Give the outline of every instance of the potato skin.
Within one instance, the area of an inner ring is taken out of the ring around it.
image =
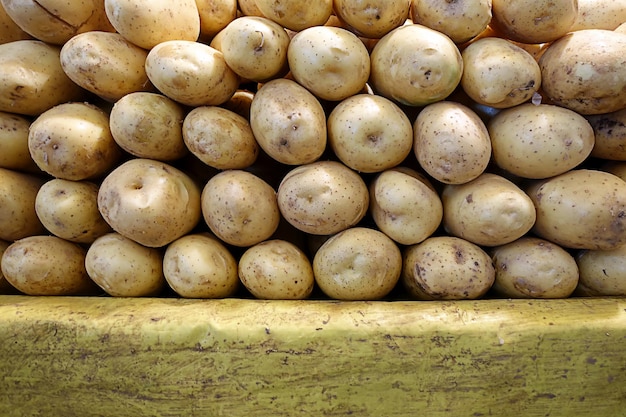
[[[0,240],[13,241],[34,235],[42,234],[46,232],[36,213],[35,206],[36,197],[39,190],[46,180],[42,177],[0,168]]]
[[[41,173],[31,156],[28,147],[28,137],[31,120],[25,116],[4,112],[0,112],[0,167],[23,172],[36,173]]]
[[[575,291],[575,295],[596,297],[601,296],[626,296],[626,245],[620,245],[613,249],[605,250],[581,250],[576,253],[575,257],[579,270],[580,275],[578,285]]]
[[[615,161],[626,161],[626,108],[614,112],[587,116],[585,117],[593,129],[595,140],[594,146],[590,155],[597,158]]]
[[[341,21],[346,23],[356,33],[366,38],[378,39],[397,27],[401,26],[409,17],[409,12],[411,5],[411,1],[401,0],[394,0],[374,3],[357,0],[334,0],[334,11],[336,15]]]

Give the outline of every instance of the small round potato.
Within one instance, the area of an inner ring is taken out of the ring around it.
[[[31,124],[28,140],[28,145],[31,156],[41,170],[55,177],[70,180],[81,180],[99,178],[109,172],[118,161],[122,154],[120,149],[112,137],[109,125],[109,116],[106,112],[92,104],[83,102],[72,102],[58,105],[43,113]]]
[[[554,105],[525,103],[511,108],[502,110],[489,121],[487,126],[491,140],[493,162],[499,167],[519,177],[533,179],[548,178],[569,171],[584,162],[592,151],[595,141],[593,128],[584,117],[569,109]]]
[[[579,270],[579,280],[578,285],[575,291],[575,295],[596,297],[601,296],[626,296],[626,245],[620,245],[613,249],[605,250],[582,250],[578,251],[575,257]]]
[[[427,178],[416,171],[405,167],[397,167],[385,171],[377,175],[369,184],[370,196],[370,214],[379,229],[399,244],[408,245],[419,243],[432,235],[440,226],[443,216],[443,208],[441,200],[434,188]]]
[[[305,299],[309,297],[313,290],[315,281],[311,262],[302,250],[292,243],[281,239],[272,239],[257,244],[247,249],[239,259],[239,278],[246,289],[255,297],[259,299],[290,300]]]
[[[324,242],[314,255],[313,264],[313,269],[316,282],[325,295],[333,299],[342,300],[375,300],[383,298],[394,289],[400,277],[402,265],[402,257],[400,249],[393,240],[383,233],[377,230],[363,227],[352,227],[334,235]]]
[[[385,35],[397,27],[401,26],[409,17],[409,10],[411,5],[411,1],[403,0],[391,0],[372,2],[365,2],[361,0],[334,0],[334,9],[335,13],[339,19],[344,22],[358,34],[366,38],[378,39]]]
[[[24,294],[34,296],[94,295],[101,292],[96,284],[90,279],[85,267],[86,252],[84,248],[76,244],[54,236],[37,235],[27,237],[13,242],[5,251],[0,262],[3,275],[10,284]]]
[[[310,27],[323,25],[331,16],[333,12],[333,0],[319,0],[311,2],[307,2],[300,0],[255,0],[256,9],[265,17],[270,19],[278,23],[282,26],[293,31],[301,31]]]
[[[328,142],[337,157],[347,166],[357,171],[367,173],[380,172],[398,165],[410,154],[413,144],[413,131],[412,124],[407,115],[393,102],[385,97],[368,94],[357,94],[342,101],[332,110],[327,120]]]
[[[401,282],[411,297],[421,300],[449,300],[478,299],[488,292],[495,280],[495,269],[489,254],[480,247],[464,239],[451,236],[433,236],[418,244],[406,247],[403,252],[403,271],[401,277]]]
[[[35,235],[42,234],[46,231],[38,217],[35,208],[35,202],[37,194],[41,186],[45,183],[45,179],[38,176],[0,168],[0,240],[12,241]]]
[[[137,157],[166,161],[179,159],[186,155],[188,150],[184,142],[181,128],[186,112],[180,104],[161,94],[148,92],[136,92],[125,95],[114,104],[110,113],[110,128],[113,138],[118,145],[127,152]]]
[[[117,297],[130,297],[153,296],[158,295],[165,286],[165,281],[162,268],[163,256],[159,249],[146,247],[117,233],[109,233],[98,238],[88,248],[85,259],[86,270],[92,280],[109,295]]]
[[[205,222],[216,236],[228,244],[241,247],[248,247],[270,238],[277,229],[280,221],[280,214],[275,190],[267,183],[259,177],[249,172],[241,170],[227,170],[219,173],[212,177],[206,184],[202,192],[202,212]]]
[[[479,35],[486,30],[492,18],[492,0],[484,0],[446,1],[434,0],[410,0],[411,8],[411,18],[414,23],[421,24],[443,33],[452,39],[457,45],[466,42]]]
[[[499,175],[486,172],[468,183],[457,185],[445,185],[441,195],[443,206],[443,226],[448,233],[454,236],[459,237],[481,246],[497,246],[509,243],[525,235],[534,225],[536,218],[535,206],[527,194],[511,181]]]
[[[163,270],[165,278],[170,287],[181,297],[190,298],[201,298],[214,299],[228,297],[234,294],[239,287],[238,266],[237,261],[231,253],[221,241],[209,233],[196,233],[183,236],[173,242],[166,248],[163,260]]]
[[[597,158],[616,161],[626,161],[626,108],[609,113],[585,116],[593,129],[595,140],[593,148],[590,155]]]
[[[39,173],[41,172],[30,155],[28,147],[28,138],[31,121],[26,117],[10,113],[0,112],[0,167],[13,170],[32,173]]]
[[[259,146],[252,131],[250,124],[246,118],[228,109],[215,106],[201,106],[193,109],[185,116],[182,126],[182,134],[184,143],[189,150],[193,154],[204,163],[214,168],[223,170],[230,169],[242,169],[251,166],[256,160],[259,154]]]
[[[100,185],[98,196],[98,208],[104,218],[115,231],[147,247],[161,247],[190,232],[198,223],[201,217],[200,188],[190,176],[168,164],[153,160],[137,158],[123,163],[108,174]]]
[[[253,98],[250,108],[250,124],[254,135],[261,148],[272,158],[281,163],[289,165],[301,165],[316,161],[323,153],[326,148],[327,140],[327,124],[324,110],[317,98],[305,88],[292,80],[280,78],[268,82],[262,85]]]
[[[216,34],[227,26],[231,22],[237,18],[238,8],[238,0],[195,0],[197,6],[200,19],[200,34],[199,39],[206,42],[213,38]]]
[[[287,57],[291,74],[295,80],[309,90],[316,96],[324,100],[339,101],[356,94],[363,90],[370,75],[370,57],[367,49],[361,40],[354,34],[346,29],[329,26],[316,26],[299,31],[291,40],[288,49]]]
[[[367,214],[369,203],[369,194],[367,186],[361,176],[340,162],[330,161],[319,161],[294,168],[284,176],[278,188],[277,198],[281,214],[290,224],[306,233],[321,235],[327,235],[334,234],[356,225]]]
[[[460,184],[468,182],[476,178],[484,172],[489,164],[491,156],[491,143],[486,126],[479,116],[467,106],[453,101],[441,101],[426,106],[418,115],[413,126],[413,146],[414,152],[420,165],[431,177],[445,184]]]
[[[492,288],[497,295],[510,298],[568,298],[574,291],[579,281],[579,272],[577,264],[573,256],[563,248],[546,240],[529,236],[525,236],[515,241],[493,248],[490,253],[492,257],[496,272],[495,281]]]
[[[59,237],[75,243],[91,243],[97,238],[113,230],[100,214],[97,203],[98,185],[92,182],[84,181],[72,181],[56,178],[42,185],[37,194],[35,202],[35,209],[38,217],[47,230]]]

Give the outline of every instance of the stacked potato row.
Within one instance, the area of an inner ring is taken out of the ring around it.
[[[390,298],[431,299],[473,299],[487,296],[547,298],[626,294],[626,29],[626,6],[624,0],[547,1],[475,0],[460,3],[426,0],[358,1],[244,0],[197,1],[96,0],[77,3],[0,1],[0,207],[1,291],[40,295],[180,296],[202,298],[237,296],[280,299],[329,298],[352,301]]]

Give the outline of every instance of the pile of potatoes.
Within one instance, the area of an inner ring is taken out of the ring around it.
[[[363,2],[359,0],[88,0],[80,2],[0,0],[0,293],[38,295],[177,296],[191,298],[253,297],[262,299],[413,300],[477,299],[482,297],[549,298],[626,295],[626,0],[384,0]]]

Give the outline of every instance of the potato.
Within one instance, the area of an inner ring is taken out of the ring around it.
[[[530,44],[544,43],[556,40],[568,33],[576,21],[578,13],[578,0],[532,0],[528,1],[510,0],[492,0],[492,12],[493,16],[490,24],[505,37],[514,41]]]
[[[608,30],[596,29],[583,29],[566,35],[550,44],[539,60],[542,76],[542,88],[545,94],[553,103],[573,110],[584,115],[608,113],[620,110],[626,106],[626,34]]]
[[[567,298],[573,293],[578,284],[579,272],[577,264],[573,256],[563,248],[546,240],[530,236],[526,236],[507,244],[495,247],[489,252],[492,257],[496,272],[495,280],[492,289],[497,296],[512,298]]]
[[[123,150],[137,157],[166,161],[179,159],[186,155],[188,151],[183,139],[182,126],[186,111],[180,104],[161,94],[148,92],[135,92],[125,95],[114,104],[110,113],[110,129],[114,140]]]
[[[4,252],[0,262],[3,275],[10,284],[24,294],[34,296],[94,295],[101,292],[88,275],[85,268],[86,250],[79,245],[54,236],[40,235],[33,235],[13,242]]]
[[[103,0],[107,17],[116,31],[129,41],[138,46],[148,50],[160,43],[172,40],[179,40],[196,41],[200,34],[200,14],[195,0],[181,0],[174,2],[163,0]]]
[[[488,132],[484,123],[476,113],[468,107],[457,102],[445,100],[427,105],[417,116],[413,125],[413,147],[414,153],[420,165],[431,177],[445,184],[460,184],[468,182],[476,178],[486,170],[491,158],[491,144]]]
[[[262,85],[255,95],[250,106],[250,124],[254,135],[260,147],[272,158],[281,163],[289,165],[301,165],[316,161],[325,152],[327,141],[327,129],[326,116],[323,108],[315,96],[295,81],[283,78],[270,81]]]
[[[278,204],[281,214],[290,224],[306,233],[318,235],[327,235],[334,234],[356,225],[361,221],[368,211],[369,201],[369,193],[365,181],[355,172],[340,162],[332,161],[320,161],[299,166],[294,168],[285,175],[279,185],[277,194]]]
[[[530,53],[505,39],[493,37],[485,37],[470,43],[462,52],[463,64],[464,71],[461,80],[461,85],[465,92],[475,101],[481,104],[497,108],[508,108],[529,101],[538,90],[541,84],[541,73],[538,63]]]
[[[609,160],[620,161],[626,161],[626,108],[613,112],[595,115],[585,116],[593,129],[595,139],[593,148],[590,155],[593,157]]]
[[[572,110],[554,105],[526,103],[500,112],[487,123],[492,146],[492,161],[499,167],[519,177],[534,179],[551,177],[573,169],[585,161],[592,151],[595,141],[593,128],[585,118]]]
[[[123,163],[108,174],[101,183],[98,195],[98,208],[104,218],[116,232],[147,247],[162,247],[191,231],[199,222],[201,217],[200,188],[187,174],[166,163],[148,159],[136,158]]]
[[[15,114],[0,112],[0,167],[24,172],[37,173],[41,172],[30,155],[28,147],[28,138],[31,121],[26,117]]]
[[[479,246],[461,238],[450,236],[433,236],[418,244],[405,247],[402,254],[403,266],[400,281],[411,298],[422,300],[450,300],[479,299],[488,292],[495,279],[495,268],[488,253]]]
[[[397,27],[401,26],[409,18],[410,0],[397,0],[373,2],[364,2],[360,0],[334,0],[334,11],[337,17],[362,37],[378,39]]]
[[[578,4],[578,13],[577,18],[574,24],[569,31],[575,31],[585,29],[600,29],[613,30],[626,21],[626,2],[623,0],[577,0]]]
[[[36,196],[45,179],[34,175],[0,168],[0,240],[12,241],[31,236],[45,233],[45,229],[39,219],[35,210],[35,204]]]
[[[572,170],[554,177],[533,182],[526,187],[526,191],[536,207],[537,219],[532,231],[538,236],[567,248],[575,249],[610,250],[626,243],[626,182],[612,173],[580,168]]]
[[[379,173],[369,184],[370,198],[369,212],[377,227],[397,243],[404,245],[410,245],[418,243],[431,236],[440,226],[443,216],[443,207],[439,196],[428,179],[414,170],[406,167],[397,167]]]
[[[380,172],[398,165],[410,154],[413,146],[413,131],[412,124],[405,112],[393,102],[385,97],[369,94],[357,94],[342,100],[330,113],[327,120],[328,142],[337,157],[347,166],[357,171],[367,173]]]
[[[492,0],[449,1],[429,0],[411,0],[411,18],[414,23],[421,24],[443,33],[452,39],[455,43],[460,44],[469,40],[477,36],[487,29],[492,17]]]
[[[579,269],[579,282],[574,294],[580,296],[589,296],[593,297],[604,296],[626,296],[626,245],[620,245],[612,249],[606,250],[590,249],[577,251],[575,258]]]
[[[60,60],[61,47],[34,40],[19,40],[0,45],[0,111],[29,116],[36,116],[56,105],[70,101],[78,101],[85,98],[85,91],[71,80],[63,70]]]
[[[400,277],[402,265],[402,257],[399,247],[387,236],[378,230],[362,227],[351,227],[331,237],[323,243],[314,255],[313,264],[313,269],[316,282],[325,295],[333,299],[342,300],[375,300],[383,298],[393,290]]]
[[[241,169],[249,167],[256,161],[259,154],[259,146],[254,136],[248,120],[233,111],[218,106],[201,106],[193,109],[185,116],[182,126],[182,135],[185,146],[199,159],[204,163],[212,167],[223,170],[230,169]]]
[[[281,239],[271,239],[254,245],[246,250],[240,257],[238,270],[239,278],[247,290],[257,299],[290,300],[307,299],[310,295],[314,287],[315,281],[311,262],[302,250],[292,243]]]
[[[207,45],[198,42],[179,40],[173,40],[160,43],[151,49],[145,61],[145,68],[149,79],[164,95],[187,106],[218,105],[224,103],[232,96],[239,86],[239,78],[235,72],[228,67],[221,52]]]
[[[70,180],[81,180],[99,178],[108,173],[119,160],[122,152],[112,137],[109,125],[109,115],[98,107],[92,104],[84,102],[72,102],[58,105],[46,111],[36,118],[30,127],[28,145],[31,156],[40,169],[55,177]]]
[[[370,75],[370,57],[367,49],[358,37],[346,29],[328,26],[316,26],[299,31],[291,40],[287,53],[288,64],[294,79],[318,97],[325,100],[340,101],[363,90]]]
[[[159,249],[146,247],[117,233],[108,233],[98,238],[89,246],[84,261],[86,270],[92,280],[109,295],[119,297],[130,297],[153,296],[158,295],[165,286],[162,265],[163,255]]]
[[[411,106],[422,106],[445,99],[454,91],[460,82],[463,70],[463,63],[460,51],[451,39],[442,33],[418,24],[411,24],[399,27],[386,34],[376,45],[373,49],[370,56],[371,64],[371,74],[369,82],[376,93],[403,104]]]
[[[199,39],[206,42],[213,38],[216,34],[227,26],[231,22],[237,18],[237,12],[238,4],[237,0],[195,0],[199,15],[200,21],[200,32]]]
[[[31,35],[26,32],[18,25],[15,22],[7,12],[4,7],[0,0],[0,44],[8,43],[13,41],[34,39]]]
[[[40,187],[35,200],[35,210],[40,221],[52,234],[69,241],[77,243],[91,243],[104,234],[112,232],[111,228],[98,211],[97,198],[99,188],[97,184],[87,181],[72,181],[56,178],[46,182]]]
[[[220,106],[226,109],[232,111],[250,122],[250,109],[252,101],[256,93],[245,89],[238,89],[231,97],[231,98]]]
[[[621,24],[615,29],[613,30],[616,32],[626,34],[626,20],[625,22]]]
[[[238,0],[237,2],[240,14],[246,16],[258,16],[263,17],[263,13],[261,12],[256,4],[256,0]]]
[[[278,227],[280,216],[277,200],[276,193],[272,187],[258,176],[242,170],[227,170],[219,173],[211,178],[204,187],[202,193],[202,214],[206,223],[214,234],[223,241],[234,246],[247,247],[254,245],[271,237]]]
[[[232,296],[239,287],[238,267],[236,259],[221,241],[209,233],[193,233],[181,237],[168,245],[165,251],[163,259],[163,270],[165,278],[170,287],[181,297],[190,298],[221,298]]]
[[[450,235],[462,238],[480,246],[499,246],[513,241],[521,237],[531,230],[536,220],[535,208],[533,202],[525,192],[512,182],[504,177],[496,174],[485,172],[475,179],[467,183],[458,185],[445,185],[441,195],[443,206],[443,227]]]
[[[16,288],[11,285],[5,278],[2,272],[1,267],[1,259],[3,254],[11,243],[6,241],[0,240],[0,294],[4,295],[7,294],[17,294],[19,293]]]
[[[210,44],[214,48],[221,51],[228,66],[242,78],[253,81],[261,82],[276,78],[287,73],[288,69],[287,60],[287,52],[290,41],[290,37],[282,26],[270,19],[254,16],[242,16],[232,21],[214,37]]]
[[[333,0],[322,0],[311,2],[304,2],[300,0],[254,0],[256,7],[264,16],[278,23],[285,28],[295,31],[300,31],[310,27],[322,25],[329,19],[333,12]]]

